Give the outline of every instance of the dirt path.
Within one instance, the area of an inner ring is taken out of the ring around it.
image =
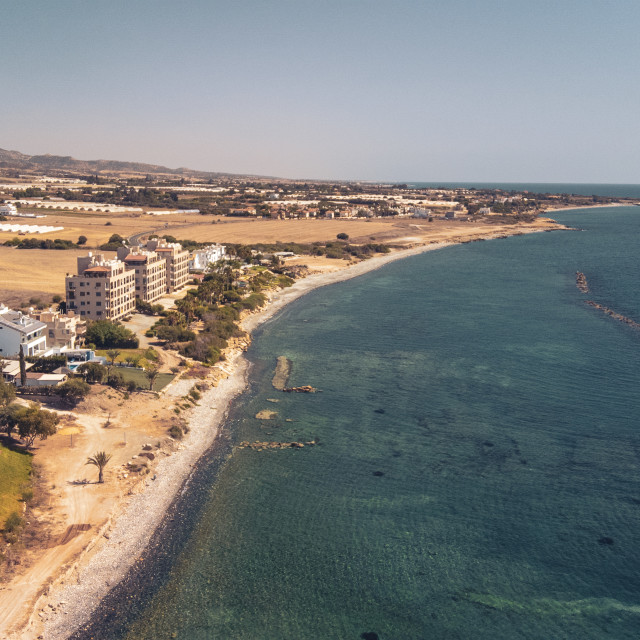
[[[44,548],[30,554],[31,564],[26,571],[0,587],[0,638],[28,638],[17,630],[13,636],[12,631],[19,629],[33,611],[35,601],[64,567],[71,565],[109,520],[116,504],[139,481],[130,475],[126,480],[115,481],[113,475],[123,475],[122,466],[141,450],[142,446],[152,438],[136,425],[137,416],[131,415],[131,421],[118,413],[116,401],[110,420],[110,427],[104,428],[108,416],[99,410],[91,413],[72,412],[75,421],[64,424],[57,434],[39,445],[37,458],[52,495],[51,511],[55,514],[50,522],[51,534]],[[86,464],[87,459],[103,449],[113,456],[105,470],[105,483],[97,484],[97,467]],[[48,612],[38,612],[39,617],[44,620]],[[147,406],[146,415],[153,414],[153,409]],[[34,514],[47,520],[47,513]],[[68,411],[58,411],[63,416],[72,415]],[[120,398],[113,395],[110,404]]]

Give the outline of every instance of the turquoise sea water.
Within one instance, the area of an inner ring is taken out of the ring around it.
[[[248,355],[253,363],[250,389],[232,413],[231,440],[320,440],[320,446],[274,451],[236,450],[221,466],[216,482],[201,481],[199,501],[186,511],[190,527],[170,560],[150,573],[137,590],[113,604],[120,624],[105,624],[95,637],[141,639],[485,639],[638,638],[640,634],[640,333],[584,304],[586,297],[640,321],[639,261],[640,208],[614,208],[560,213],[556,218],[582,231],[545,233],[462,245],[400,261],[359,278],[315,291],[293,304],[259,331]],[[270,386],[276,358],[284,354],[293,361],[292,385],[311,384],[323,391],[315,395],[278,393]],[[584,272],[593,291],[585,296],[575,287],[575,271]],[[267,423],[253,417],[263,408],[278,411],[278,418]]]

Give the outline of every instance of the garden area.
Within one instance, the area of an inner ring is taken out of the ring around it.
[[[23,502],[29,500],[32,495],[31,485],[32,455],[28,453],[13,450],[0,445],[0,525],[4,528],[8,518],[15,512],[19,515],[23,513]]]

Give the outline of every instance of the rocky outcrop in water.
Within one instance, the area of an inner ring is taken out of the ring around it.
[[[314,393],[319,392],[319,390],[309,385],[305,385],[297,387],[291,387],[283,388],[282,391],[284,392],[307,393]]]
[[[291,442],[255,442],[251,443],[247,441],[241,442],[236,448],[242,449],[246,448],[259,451],[281,449],[301,449],[307,446],[313,446],[319,444],[319,441],[313,440],[314,441],[300,442],[295,441]]]
[[[587,280],[585,274],[581,272],[577,271],[576,274],[576,285],[579,290],[583,293],[589,293],[589,289]]]
[[[640,323],[635,321],[630,318],[618,313],[613,310],[591,300],[587,300],[585,303],[603,312],[614,319],[619,321],[632,327],[632,328],[640,330]]]
[[[277,357],[277,363],[272,382],[273,387],[278,390],[284,390],[291,372],[292,366],[292,362],[284,356]]]

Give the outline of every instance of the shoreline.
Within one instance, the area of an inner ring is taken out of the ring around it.
[[[553,207],[546,209],[542,212],[542,215],[551,214],[557,212],[583,210],[598,208],[625,207],[639,206],[632,203],[615,202],[605,204],[597,204],[577,206],[559,207]]]
[[[68,637],[89,621],[109,592],[123,580],[139,561],[158,530],[167,519],[168,511],[176,499],[184,493],[190,482],[197,464],[224,433],[223,428],[233,401],[247,389],[249,363],[240,349],[234,349],[227,357],[224,368],[228,375],[219,382],[218,386],[203,393],[202,399],[189,416],[190,432],[173,454],[160,460],[155,470],[157,480],[146,479],[143,483],[145,489],[125,501],[96,533],[89,544],[71,566],[62,570],[46,587],[43,593],[36,601],[26,626],[6,637],[12,640],[43,637],[49,640],[61,640]],[[562,225],[542,227],[514,227],[508,230],[490,230],[481,237],[423,244],[381,255],[332,272],[312,274],[295,282],[292,286],[272,293],[265,307],[243,319],[241,326],[250,334],[259,326],[268,321],[291,302],[318,288],[357,277],[400,259],[462,243],[554,230],[566,230]]]

